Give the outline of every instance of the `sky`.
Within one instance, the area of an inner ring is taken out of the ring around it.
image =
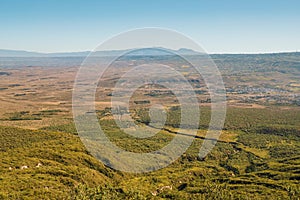
[[[188,0],[184,1],[180,0],[106,0],[31,0],[0,0],[0,49],[7,49],[43,52],[71,52],[92,50],[104,41],[121,32],[133,29],[147,27],[160,27],[175,30],[191,38],[209,53],[252,53],[300,51],[300,0]]]

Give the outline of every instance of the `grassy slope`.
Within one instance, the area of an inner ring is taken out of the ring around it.
[[[0,197],[7,198],[16,199],[25,197],[30,198],[65,198],[70,196],[71,189],[80,183],[88,184],[91,187],[109,182],[114,173],[110,170],[106,168],[100,163],[87,153],[77,137],[72,134],[41,131],[33,131],[15,128],[5,127],[0,127],[0,154],[1,160],[0,173],[1,171],[0,179],[1,183],[0,188]],[[28,166],[28,169],[20,169],[21,166]],[[39,162],[43,166],[36,167]],[[9,169],[11,166],[12,170]]]
[[[128,174],[115,171],[105,167],[99,162],[87,153],[77,136],[72,134],[74,130],[73,125],[51,126],[48,130],[32,131],[8,127],[0,127],[0,151],[2,162],[0,166],[0,197],[14,199],[32,198],[41,199],[53,198],[66,199],[157,199],[165,198],[174,199],[296,199],[300,196],[299,177],[300,169],[299,113],[294,110],[282,110],[275,108],[252,110],[254,109],[231,108],[228,112],[227,128],[226,133],[210,154],[204,161],[198,159],[198,152],[202,142],[202,139],[195,139],[192,145],[182,157],[166,168],[154,172],[143,174]],[[172,139],[172,134],[163,131],[150,140],[139,140],[139,144],[132,137],[124,137],[117,128],[107,128],[107,135],[119,146],[132,151],[141,152],[155,149]],[[103,129],[113,124],[110,120],[102,120]],[[26,164],[30,169],[16,169]],[[35,167],[38,163],[43,163],[40,168]],[[15,169],[9,170],[9,166]]]

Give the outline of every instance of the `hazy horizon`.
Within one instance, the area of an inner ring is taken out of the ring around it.
[[[1,49],[0,47],[0,51],[16,51],[29,53],[46,54],[63,54],[82,53],[86,53],[93,52],[93,50],[72,51],[64,51],[48,52],[36,51],[20,49]],[[296,51],[283,51],[265,52],[206,52],[206,53],[211,55],[212,54],[272,54],[291,53],[300,53],[298,50],[294,50]],[[107,50],[103,50],[108,52],[111,51],[124,51],[129,49],[111,49]],[[178,49],[169,49],[172,50],[177,51],[181,49],[186,49],[184,48],[180,48]],[[192,49],[188,49],[188,50],[192,50],[196,52],[198,52]],[[150,47],[153,48],[161,48],[159,47]]]

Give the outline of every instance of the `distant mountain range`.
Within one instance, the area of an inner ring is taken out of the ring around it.
[[[0,57],[84,57],[88,56],[91,52],[92,51],[73,52],[51,53],[43,53],[26,51],[18,50],[12,50],[0,49]],[[130,55],[135,56],[135,55],[139,56],[146,55],[172,55],[173,53],[183,55],[195,55],[200,53],[190,49],[182,48],[178,50],[174,50],[162,48],[146,48],[144,49],[139,49],[135,51],[134,48],[130,54]],[[110,50],[106,51],[99,51],[93,52],[92,56],[112,56],[119,55],[124,53],[129,50]]]

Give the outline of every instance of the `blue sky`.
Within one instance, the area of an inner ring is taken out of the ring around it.
[[[161,27],[176,30],[192,38],[210,53],[242,53],[295,51],[300,49],[300,0],[218,0],[179,1],[173,0],[154,0],[150,1],[124,0],[101,1],[91,0],[64,0],[0,0],[0,49],[10,49],[46,52],[62,52],[92,50],[100,43],[114,35],[130,29],[146,27]]]

